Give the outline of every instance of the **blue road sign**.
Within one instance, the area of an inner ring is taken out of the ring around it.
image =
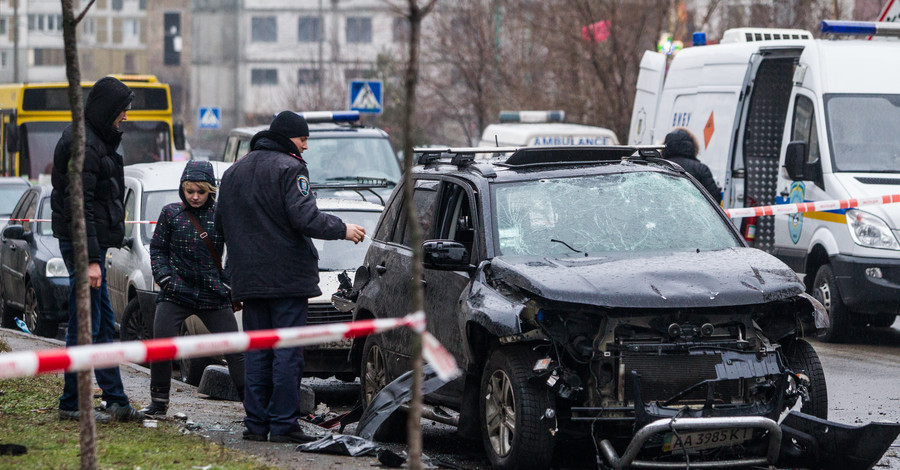
[[[381,114],[383,106],[383,90],[382,81],[378,80],[352,80],[350,83],[350,109],[358,111],[361,113]]]
[[[198,113],[199,129],[219,129],[221,126],[220,108],[216,107],[200,107]]]

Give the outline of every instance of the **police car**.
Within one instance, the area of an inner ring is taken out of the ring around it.
[[[359,124],[360,115],[358,111],[315,111],[297,113],[306,119],[309,125],[309,148],[301,155],[308,165],[311,185],[316,188],[318,197],[333,197],[345,199],[361,199],[383,205],[400,178],[401,172],[400,162],[393,151],[388,134],[383,130]],[[234,162],[250,152],[250,142],[255,133],[268,129],[268,125],[236,128],[230,131],[223,156],[224,162]],[[381,188],[370,188],[380,183]]]
[[[575,145],[586,146],[609,145],[618,144],[618,140],[614,132],[607,128],[577,124],[565,123],[565,111],[558,110],[554,111],[501,111],[499,118],[500,123],[488,125],[483,132],[479,147],[522,146],[570,146]]]

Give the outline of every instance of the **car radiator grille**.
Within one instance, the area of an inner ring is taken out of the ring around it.
[[[663,401],[704,380],[717,378],[716,366],[722,363],[720,354],[701,354],[697,355],[625,355],[622,359],[624,374],[624,397],[626,401],[632,401],[634,380],[630,371],[636,371],[640,377],[643,402]],[[740,396],[740,382],[736,380],[715,383],[715,388],[717,401],[723,400],[731,403],[731,397]],[[707,396],[707,387],[703,386],[684,397],[678,402],[702,402]]]
[[[352,321],[352,312],[341,312],[336,309],[330,304],[310,304],[308,308],[307,325],[316,325],[348,322]]]

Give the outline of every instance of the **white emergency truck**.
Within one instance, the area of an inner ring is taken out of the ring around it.
[[[674,57],[666,70],[667,56],[647,51],[642,60],[629,136],[629,144],[658,144],[671,129],[684,126],[698,137],[700,160],[708,165],[723,190],[723,207],[730,208],[787,203],[836,200],[900,193],[900,41],[878,37],[900,35],[898,24],[824,21],[821,30],[833,39],[815,40],[809,32],[796,30],[744,29],[727,31],[718,45],[686,48]],[[851,325],[890,326],[900,307],[900,204],[735,220],[750,245],[772,252],[804,277],[808,289],[829,311],[832,327],[823,339],[836,342],[844,338]]]
[[[499,123],[487,125],[477,146],[484,147],[558,146],[580,145],[584,146],[613,145],[618,144],[618,140],[614,132],[607,128],[577,124],[565,123],[565,112],[561,110],[553,111],[500,111]]]

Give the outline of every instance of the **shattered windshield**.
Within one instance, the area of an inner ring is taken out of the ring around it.
[[[714,207],[689,180],[654,172],[634,172],[524,181],[494,185],[495,212],[499,252],[508,255],[560,256],[581,253],[593,254],[615,252],[717,250],[740,245]]]

